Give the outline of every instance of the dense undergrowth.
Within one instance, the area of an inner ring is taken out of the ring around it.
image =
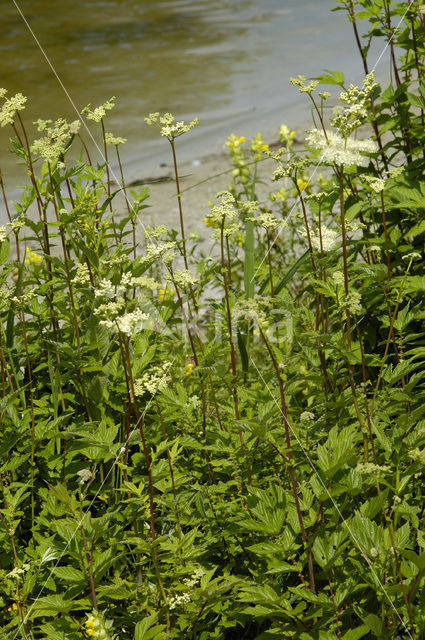
[[[424,5],[386,0],[345,1],[336,7],[348,11],[358,41],[366,78],[362,87],[345,87],[343,74],[330,72],[314,80],[292,79],[312,105],[315,122],[301,151],[294,152],[293,135],[284,125],[280,131],[281,150],[270,150],[258,134],[250,143],[235,135],[228,138],[232,183],[205,211],[205,222],[215,241],[210,255],[203,255],[194,235],[185,236],[175,140],[194,127],[154,113],[146,120],[168,141],[175,166],[180,219],[175,229],[141,228],[149,191],[117,187],[107,163],[94,167],[89,158],[68,165],[68,151],[82,144],[78,123],[38,121],[41,139],[29,143],[24,125],[24,96],[3,97],[0,124],[13,127],[13,152],[28,166],[29,184],[13,207],[1,182],[9,222],[0,230],[0,431],[0,637],[55,640],[87,638],[221,640],[425,638],[425,596],[424,467],[425,463],[424,318],[425,149]],[[385,90],[377,85],[368,66],[368,48],[374,37],[389,46],[392,82]],[[267,201],[257,201],[257,166],[266,157],[274,158],[276,187]],[[105,132],[110,102],[85,114],[100,125],[106,154],[117,151],[123,140]],[[115,196],[124,189],[128,200],[126,213],[114,208]],[[332,98],[322,85],[343,90]],[[118,154],[119,182],[125,185]]]

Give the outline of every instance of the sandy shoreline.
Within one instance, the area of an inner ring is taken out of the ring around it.
[[[193,232],[199,233],[201,241],[210,235],[203,221],[209,211],[208,201],[214,198],[219,191],[228,189],[232,181],[232,166],[223,141],[223,151],[179,163],[180,182],[186,234]],[[150,206],[140,214],[140,230],[143,234],[143,226],[163,224],[168,228],[179,230],[179,216],[173,165],[168,161],[163,161],[148,170],[145,166],[139,169],[135,166],[129,166],[127,182],[131,184],[130,189],[138,190],[143,186],[148,186],[150,195],[146,203]],[[267,158],[258,163],[258,175],[257,196],[261,202],[267,198],[270,191],[279,189],[278,183],[272,183],[271,176],[277,164],[274,160]],[[305,128],[298,127],[295,129],[297,134],[296,147],[303,141]],[[272,137],[264,135],[266,144],[278,146],[276,130]],[[119,195],[116,206],[121,212],[125,207],[124,197]]]

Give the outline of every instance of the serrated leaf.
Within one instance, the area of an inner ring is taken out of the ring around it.
[[[54,575],[59,578],[67,582],[79,582],[84,581],[85,578],[83,573],[71,566],[58,566],[53,569]]]

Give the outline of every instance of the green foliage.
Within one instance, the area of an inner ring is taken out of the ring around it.
[[[195,240],[184,236],[182,201],[175,164],[180,231],[160,226],[138,234],[139,214],[148,204],[149,190],[129,191],[121,172],[121,189],[113,185],[108,164],[68,163],[68,151],[79,142],[77,123],[39,124],[46,137],[27,145],[20,96],[4,102],[0,117],[13,119],[13,151],[27,166],[30,180],[13,212],[4,198],[10,222],[0,229],[0,637],[52,640],[87,638],[150,640],[265,640],[270,639],[337,640],[425,638],[425,599],[424,470],[425,460],[424,205],[424,15],[416,3],[342,1],[337,8],[349,12],[366,71],[371,40],[378,39],[401,54],[391,59],[393,82],[383,91],[368,74],[362,87],[346,87],[343,74],[332,70],[307,82],[301,75],[291,80],[312,103],[317,126],[300,150],[287,126],[280,129],[281,150],[271,151],[258,133],[250,143],[232,134],[227,141],[231,163],[229,191],[219,195],[205,219],[215,241],[211,256],[205,256]],[[150,114],[176,156],[175,139],[192,129],[168,115]],[[274,162],[277,188],[260,202],[259,163]],[[330,117],[330,94],[319,85],[343,88],[338,107]],[[101,123],[114,102],[109,101],[87,116]],[[126,197],[125,212],[115,203],[121,190]],[[106,134],[117,153],[122,140]],[[362,43],[359,21],[367,24]]]

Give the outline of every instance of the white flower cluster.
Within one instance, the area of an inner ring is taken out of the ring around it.
[[[351,138],[345,138],[334,132],[327,132],[327,140],[322,130],[312,129],[306,137],[306,141],[314,148],[322,151],[320,161],[326,164],[336,164],[349,166],[353,165],[364,166],[368,164],[369,160],[364,154],[369,154],[377,152],[377,146],[375,142],[370,139],[358,140]]]
[[[11,228],[13,231],[17,231],[21,228],[26,224],[27,220],[24,214],[17,214],[8,224]]]
[[[16,95],[5,101],[0,111],[0,126],[3,127],[8,124],[13,125],[16,113],[24,109],[27,98],[20,93],[17,93]],[[6,90],[0,88],[0,98],[3,98],[5,96]]]
[[[198,279],[193,276],[190,271],[186,269],[182,269],[182,270],[174,272],[172,276],[167,276],[166,280],[176,284],[179,287],[184,290],[194,285],[198,282]]]
[[[205,573],[204,569],[200,568],[196,568],[194,572],[190,578],[187,578],[183,579],[183,583],[188,587],[191,588],[195,586],[199,583],[200,579]]]
[[[149,315],[144,313],[138,308],[134,311],[117,317],[113,320],[108,320],[110,319],[100,321],[100,323],[110,329],[126,335],[130,337],[134,335],[142,329],[144,323],[149,317]]]
[[[237,301],[232,310],[232,315],[234,315],[235,320],[239,319],[243,319],[247,321],[253,321],[262,324],[266,318],[265,312],[260,307],[260,300],[257,296],[253,298],[242,299]],[[261,303],[266,299],[261,298]]]
[[[211,203],[211,213],[206,217],[211,226],[216,224],[221,226],[225,220],[229,221],[233,220],[237,217],[238,213],[235,207],[236,203],[234,196],[228,191],[218,192],[216,197],[220,199],[218,206]]]
[[[153,395],[166,389],[171,379],[171,378],[167,373],[171,366],[171,362],[164,362],[162,367],[157,366],[152,368],[150,372],[146,372],[138,379],[134,381],[134,391],[136,396],[141,396],[148,392]]]
[[[124,306],[125,302],[123,298],[120,298],[116,301],[111,301],[105,304],[102,304],[94,310],[94,314],[104,316],[109,320],[113,319],[118,316],[121,311],[123,306]]]
[[[323,247],[323,251],[326,252],[330,251],[336,245],[339,234],[338,232],[325,226],[326,225],[320,225],[320,234],[318,230],[310,234],[311,238],[311,243],[313,247],[320,251]]]
[[[151,244],[147,245],[146,250],[146,255],[142,258],[142,262],[148,262],[160,256],[164,262],[167,263],[171,262],[174,258],[176,254],[173,250],[177,244],[172,241],[164,243],[155,245],[156,244]]]
[[[248,218],[252,221],[266,229],[275,229],[280,226],[281,222],[270,212],[265,212],[254,218]]]
[[[111,299],[117,296],[121,295],[125,292],[126,288],[120,284],[115,286],[111,281],[107,279],[99,280],[98,286],[94,291],[96,299],[102,297],[107,299]]]
[[[355,291],[351,291],[346,297],[344,301],[346,306],[352,315],[359,315],[363,313],[363,310],[361,304],[361,295]]]
[[[298,75],[297,78],[290,77],[290,81],[292,85],[300,87],[299,88],[300,93],[308,93],[310,94],[315,91],[320,82],[315,80],[310,81],[308,85],[306,83],[306,76],[302,75]]]
[[[112,134],[113,133],[107,132],[105,134],[105,141],[107,145],[112,145],[117,146],[121,144],[125,144],[128,140],[121,137],[117,137]]]
[[[19,307],[22,308],[29,304],[33,299],[37,297],[37,293],[34,287],[33,289],[29,289],[24,293],[20,296],[14,296],[10,298],[11,301]]]
[[[187,604],[191,601],[191,597],[189,592],[184,592],[183,594],[174,596],[170,598],[169,603],[169,609],[171,610],[177,607],[182,605]],[[183,579],[183,583],[190,589],[194,587],[199,583],[200,579],[206,572],[201,568],[196,569],[191,577]]]
[[[368,113],[367,107],[369,101],[369,97],[372,92],[378,85],[374,80],[374,73],[373,71],[365,77],[362,88],[360,88],[351,84],[348,90],[341,92],[340,97],[341,102],[347,105],[348,107],[339,109],[336,114],[331,123],[340,133],[345,138],[362,124]]]
[[[153,278],[148,276],[143,275],[133,279],[133,285],[131,286],[139,286],[152,291],[160,288],[160,284]]]
[[[152,227],[148,225],[146,229],[144,234],[147,239],[152,239],[157,240],[162,236],[167,234],[168,230],[166,226],[164,225],[159,225],[153,228]]]
[[[6,577],[11,578],[18,579],[27,571],[31,568],[29,563],[23,563],[21,567],[16,567],[6,575]]]
[[[383,191],[385,187],[386,181],[386,179],[379,178],[374,176],[365,176],[365,179],[367,183],[368,183],[370,187],[375,193],[379,193]]]
[[[7,237],[7,230],[5,226],[0,226],[0,242],[3,242]]]
[[[189,131],[197,125],[199,121],[197,117],[187,124],[183,121],[175,121],[175,117],[170,113],[166,113],[160,117],[159,111],[151,114],[143,120],[149,125],[155,124],[159,128],[162,136],[167,138],[171,141]]]
[[[334,282],[337,287],[341,287],[344,286],[345,282],[344,275],[343,273],[339,271],[335,271],[333,274],[333,278]]]
[[[79,476],[79,484],[82,485],[84,484],[93,478],[93,476],[92,472],[88,469],[82,469],[77,472],[77,476]]]
[[[200,408],[202,403],[198,396],[194,395],[191,396],[187,398],[187,406],[195,411]]]
[[[53,163],[65,152],[66,146],[72,136],[71,129],[75,127],[76,123],[68,124],[65,119],[59,118],[52,127],[47,126],[48,121],[43,121],[39,126],[38,130],[47,132],[45,136],[39,139],[35,140],[31,146],[31,151],[42,158],[47,162]]]
[[[397,166],[399,167],[395,167],[388,172],[388,176],[392,178],[395,178],[401,175],[404,171],[404,166]]]
[[[309,411],[303,411],[300,416],[300,420],[303,422],[307,422],[311,421],[315,419],[315,414]]]
[[[423,465],[425,464],[425,450],[422,450],[417,447],[417,448],[413,449],[408,452],[409,457],[415,462],[418,462]]]
[[[96,122],[100,122],[105,116],[107,111],[112,109],[115,105],[115,95],[108,100],[108,101],[92,110],[90,109],[91,105],[89,104],[81,111],[86,115],[87,119],[92,120]]]
[[[188,604],[191,600],[190,594],[186,591],[185,593],[171,597],[168,604],[169,604],[169,609],[171,610],[179,606],[186,604]]]
[[[86,263],[79,263],[77,266],[77,272],[75,277],[73,278],[72,283],[77,284],[85,285],[90,284],[90,276],[89,269]]]

